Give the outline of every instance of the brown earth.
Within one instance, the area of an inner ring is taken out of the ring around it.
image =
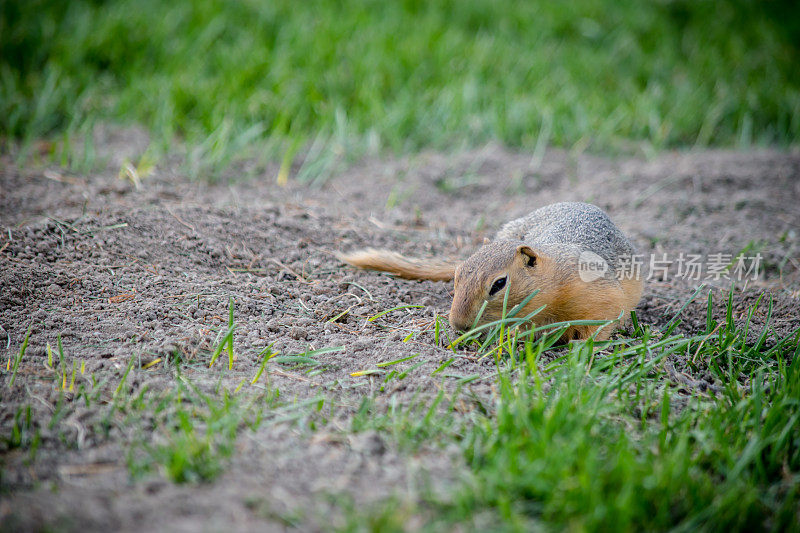
[[[455,154],[425,153],[408,157],[367,159],[335,174],[321,186],[276,185],[277,167],[240,181],[234,170],[224,185],[193,182],[166,163],[137,187],[116,175],[124,158],[141,152],[147,140],[135,131],[108,136],[103,145],[108,171],[76,176],[56,168],[18,168],[8,156],[0,162],[0,396],[0,461],[0,521],[4,529],[165,530],[288,528],[324,529],[345,519],[332,512],[331,497],[358,507],[393,497],[399,502],[428,490],[444,492],[461,467],[457,452],[424,446],[413,454],[378,432],[349,430],[363,397],[408,405],[421,395],[453,390],[461,377],[479,376],[465,386],[478,398],[491,398],[494,363],[459,352],[445,377],[430,374],[454,355],[443,338],[434,342],[434,316],[447,316],[451,284],[401,281],[382,274],[352,270],[336,262],[333,251],[365,246],[387,247],[411,254],[465,258],[504,222],[553,201],[584,200],[603,207],[646,256],[725,253],[763,256],[759,278],[737,284],[733,297],[735,319],[743,321],[747,310],[765,291],[773,300],[771,341],[800,327],[800,154],[773,151],[665,153],[653,159],[599,157],[554,150],[539,158],[493,146]],[[329,347],[342,349],[314,356],[323,364],[314,371],[290,365],[270,365],[264,377],[288,404],[331,397],[339,407],[322,428],[311,432],[308,422],[286,422],[278,415],[254,431],[242,431],[223,473],[209,483],[173,484],[158,472],[133,480],[126,465],[130,436],[120,419],[106,433],[95,430],[113,400],[108,392],[89,407],[67,391],[46,365],[48,342],[53,348],[60,333],[68,360],[86,364],[76,383],[107,380],[112,394],[133,355],[135,364],[126,382],[131,395],[174,388],[178,378],[171,366],[146,364],[178,353],[186,363],[184,375],[207,391],[218,385],[232,390],[257,372],[259,352],[268,345],[286,355]],[[676,277],[675,266],[665,275],[650,276],[638,312],[641,323],[662,328],[694,292],[700,281]],[[35,458],[7,444],[18,409],[29,406],[42,440]],[[209,371],[207,363],[221,332],[227,328],[229,297],[235,302],[234,369],[225,373],[226,355]],[[381,376],[350,374],[416,353],[416,359],[396,365],[398,370],[425,363],[383,388]],[[678,331],[691,335],[706,326],[706,289],[684,310]],[[715,387],[709,373],[690,374],[677,356],[670,362],[691,387]],[[30,340],[13,387],[5,363],[15,358],[30,327]],[[709,281],[717,302],[726,298],[729,280]],[[763,329],[767,306],[763,300],[753,318],[755,331]],[[392,311],[374,320],[367,320],[383,310],[410,304],[423,306]]]

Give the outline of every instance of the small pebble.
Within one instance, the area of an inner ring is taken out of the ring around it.
[[[297,326],[291,328],[289,333],[290,337],[296,340],[304,340],[308,338],[308,334],[305,328]]]
[[[55,295],[59,295],[63,294],[63,292],[62,287],[55,283],[51,283],[47,288],[47,292],[48,292]]]

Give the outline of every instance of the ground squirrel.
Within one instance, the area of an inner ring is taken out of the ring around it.
[[[566,321],[625,319],[639,302],[643,286],[641,275],[633,261],[634,246],[599,207],[590,204],[575,202],[562,202],[542,207],[525,216],[506,223],[491,242],[487,243],[465,261],[459,262],[409,258],[387,250],[366,249],[347,254],[336,254],[339,259],[357,267],[385,271],[406,279],[421,279],[441,281],[455,280],[454,295],[449,317],[450,324],[457,330],[467,330],[473,326],[484,301],[486,305],[478,325],[501,318],[505,291],[509,292],[507,309],[511,309],[535,291],[539,291],[518,314],[520,318],[545,305],[544,309],[532,318],[537,326]],[[597,326],[570,326],[561,338],[565,341],[585,339],[597,331]],[[598,340],[608,339],[612,327],[606,327],[595,334]]]

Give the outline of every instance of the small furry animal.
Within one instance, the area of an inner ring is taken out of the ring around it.
[[[451,327],[461,331],[502,318],[505,291],[508,291],[507,309],[511,309],[535,291],[539,291],[516,316],[524,317],[542,306],[547,306],[532,319],[536,326],[568,321],[587,320],[624,320],[640,301],[644,284],[633,260],[634,247],[603,210],[591,204],[576,202],[563,202],[545,206],[505,224],[493,239],[463,262],[411,258],[386,250],[366,249],[346,254],[336,254],[339,259],[354,266],[388,272],[402,278],[442,281],[455,280],[454,294],[449,316]],[[598,326],[574,325],[565,330],[561,341],[585,339],[596,333],[596,340],[607,340],[612,328],[606,327],[597,332]],[[485,301],[486,306],[477,323],[478,315]]]

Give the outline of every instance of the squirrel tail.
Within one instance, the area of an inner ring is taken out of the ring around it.
[[[337,252],[336,257],[340,260],[351,265],[361,268],[388,272],[398,277],[406,279],[441,281],[449,281],[454,278],[456,266],[460,263],[429,259],[410,258],[391,251],[368,248],[345,254]]]

